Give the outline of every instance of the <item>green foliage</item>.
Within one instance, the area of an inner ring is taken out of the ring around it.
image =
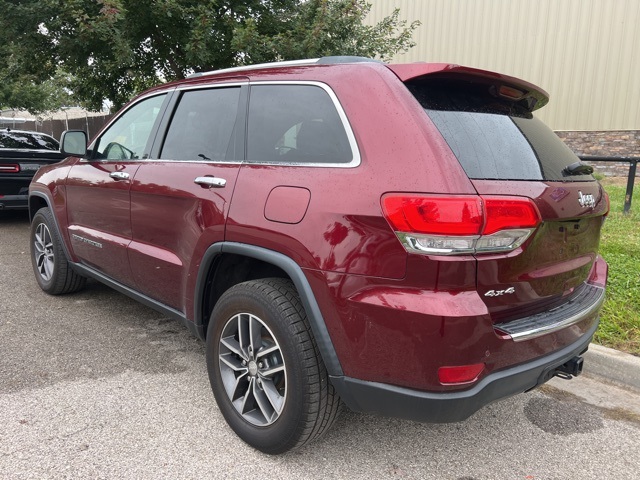
[[[398,11],[375,26],[365,26],[361,23],[371,7],[363,0],[0,0],[0,54],[0,79],[7,81],[9,93],[0,97],[1,105],[22,85],[43,85],[61,71],[68,72],[65,85],[72,90],[76,101],[91,109],[100,109],[106,100],[118,107],[130,99],[132,95],[162,82],[183,78],[194,71],[212,70],[236,65],[282,59],[306,58],[324,55],[363,55],[385,59],[412,46],[411,36],[418,22],[408,25],[398,19]]]
[[[52,77],[41,82],[29,75],[5,76],[0,76],[0,106],[5,109],[27,110],[34,114],[57,110],[66,105],[72,103],[68,90],[65,88],[68,84],[68,78],[64,75],[59,73]]]
[[[601,324],[596,334],[596,342],[640,356],[640,216],[637,204],[628,216],[622,213],[626,188],[621,185],[614,185],[606,181],[602,181],[611,199],[611,211],[604,225],[601,243],[600,252],[609,265],[609,280],[606,299],[601,316]]]
[[[407,27],[407,21],[400,21],[398,9],[375,26],[363,25],[364,20],[371,9],[371,5],[359,0],[309,0],[301,5],[295,14],[282,19],[287,28],[277,33],[270,31],[261,31],[260,27],[254,19],[249,19],[246,24],[237,28],[232,45],[235,51],[243,53],[239,60],[244,63],[256,63],[303,58],[311,58],[334,55],[354,55],[389,60],[397,53],[405,51],[415,45],[411,38],[413,31],[420,24],[416,20]]]

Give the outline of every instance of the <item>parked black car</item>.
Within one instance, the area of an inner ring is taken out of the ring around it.
[[[18,209],[27,208],[28,202],[28,188],[32,178],[41,166],[57,162],[64,158],[59,149],[59,143],[51,136],[38,132],[15,130],[3,127],[0,131],[0,210],[9,209]]]

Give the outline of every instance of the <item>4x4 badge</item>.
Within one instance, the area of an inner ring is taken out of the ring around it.
[[[515,289],[514,287],[510,287],[504,290],[491,290],[485,293],[484,296],[493,297],[497,296],[501,296],[505,294],[511,294],[515,293]]]
[[[583,207],[587,207],[594,208],[596,204],[595,197],[591,194],[583,194],[580,190],[579,193],[579,204]]]

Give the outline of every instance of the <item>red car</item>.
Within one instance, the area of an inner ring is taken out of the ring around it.
[[[84,132],[66,132],[61,142],[66,161],[40,170],[30,186],[31,248],[35,277],[43,290],[52,295],[76,291],[90,276],[184,323],[207,347],[207,363],[213,392],[225,420],[244,441],[265,452],[280,453],[300,446],[327,430],[342,408],[432,422],[459,422],[492,401],[532,389],[557,375],[569,378],[582,372],[582,357],[596,329],[607,277],[607,264],[596,254],[609,200],[592,173],[532,112],[546,104],[549,96],[540,88],[510,76],[453,65],[424,63],[391,65],[354,57],[329,57],[209,72],[147,91],[128,104],[87,147]]]

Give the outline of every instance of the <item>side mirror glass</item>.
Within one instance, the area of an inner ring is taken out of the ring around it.
[[[63,132],[60,143],[61,147],[61,153],[66,156],[75,156],[82,157],[86,155],[87,151],[87,136],[85,132],[80,130],[70,130]]]

